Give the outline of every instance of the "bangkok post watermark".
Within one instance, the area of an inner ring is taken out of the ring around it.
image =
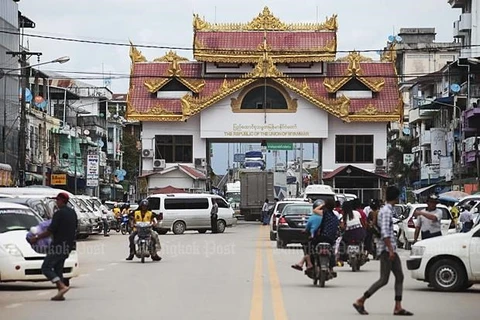
[[[188,243],[172,243],[163,241],[161,244],[161,254],[167,256],[171,257],[184,256],[202,256],[208,258],[215,256],[228,256],[236,254],[236,245],[234,242],[226,243],[220,243],[216,241],[210,240],[205,240],[203,241],[195,241]]]

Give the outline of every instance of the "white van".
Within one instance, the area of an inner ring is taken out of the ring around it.
[[[236,225],[237,221],[234,211],[226,201],[221,197],[217,195],[205,194],[156,194],[148,197],[149,205],[149,209],[156,214],[159,222],[155,230],[161,234],[165,234],[169,231],[173,231],[174,234],[182,234],[187,230],[196,230],[200,233],[204,233],[208,230],[211,230],[210,215],[212,207],[212,199],[216,199],[219,208],[218,213],[218,232],[223,233],[226,227]]]
[[[310,185],[306,187],[304,194],[304,199],[310,199],[313,201],[320,199],[326,201],[324,200],[330,199],[335,201],[336,199],[336,195],[331,186],[325,185]]]

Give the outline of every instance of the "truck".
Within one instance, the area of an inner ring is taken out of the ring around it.
[[[236,215],[239,215],[240,211],[240,203],[241,185],[240,181],[236,181],[233,183],[227,183],[225,187],[225,198],[231,206],[233,210],[234,210]]]
[[[240,197],[240,214],[244,216],[245,221],[251,221],[260,220],[262,207],[267,198],[272,203],[275,197],[274,192],[274,172],[270,171],[255,170],[243,170],[239,172],[240,178],[240,184],[241,188]]]

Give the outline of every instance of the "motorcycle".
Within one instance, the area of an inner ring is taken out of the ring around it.
[[[149,223],[143,222],[135,223],[135,227],[137,231],[137,235],[134,240],[136,249],[135,252],[137,258],[141,259],[141,262],[144,263],[146,258],[150,257],[150,253],[153,245],[155,245],[151,237],[152,225]]]
[[[127,214],[123,214],[121,218],[120,226],[120,230],[123,236],[124,235],[130,232],[130,225],[129,218]]]
[[[319,284],[321,288],[325,286],[325,282],[332,279],[336,277],[336,272],[330,272],[330,257],[332,253],[331,251],[332,247],[329,243],[319,243],[315,248],[314,252],[311,256],[313,268],[306,270],[305,273],[310,279],[312,279],[315,286]]]
[[[348,256],[347,261],[348,263],[351,267],[353,272],[359,271],[361,266],[362,266],[367,262],[369,261],[368,256],[368,255],[365,251],[363,243],[357,243],[356,242],[349,244],[347,247],[347,252]]]

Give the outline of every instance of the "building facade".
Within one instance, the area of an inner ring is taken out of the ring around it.
[[[18,98],[19,94],[19,72],[14,70],[19,68],[19,61],[6,53],[19,51],[20,39],[18,32],[20,27],[19,22],[19,17],[18,4],[12,0],[7,0],[0,3],[0,29],[13,32],[10,34],[4,33],[0,34],[0,100],[0,112],[2,119],[0,127],[1,146],[0,153],[0,186],[8,186],[14,184],[14,175],[16,168],[18,149],[18,126],[12,125],[19,114],[20,103]]]
[[[477,22],[480,21],[479,10],[480,12],[480,1],[476,0],[450,0],[448,1],[452,8],[460,9],[461,13],[458,20],[454,21],[453,26],[453,33],[454,37],[460,40],[462,46],[460,58],[475,58],[480,57],[480,39],[480,27]]]
[[[314,142],[319,144],[320,171],[326,173],[349,164],[371,172],[385,168],[387,136],[387,122],[399,120],[404,111],[395,76],[395,52],[389,48],[382,55],[381,61],[373,61],[355,52],[337,59],[337,20],[335,15],[323,23],[291,24],[283,23],[266,8],[255,19],[245,24],[212,24],[201,19],[198,15],[194,17],[194,62],[171,52],[150,62],[132,45],[130,55],[132,61],[130,89],[128,99],[127,118],[142,121],[142,174],[146,179],[143,192],[171,185],[171,179],[158,179],[173,168],[189,179],[189,185],[180,185],[181,189],[198,190],[207,187],[210,173],[210,144],[215,142],[264,141]]]

